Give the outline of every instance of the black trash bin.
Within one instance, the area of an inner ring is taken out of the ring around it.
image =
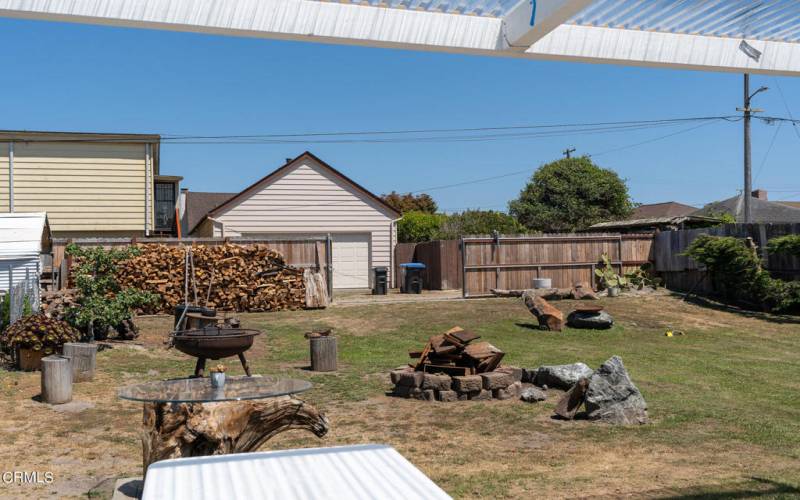
[[[373,289],[372,291],[373,295],[386,295],[388,291],[388,269],[385,267],[376,267],[373,269],[374,273]]]
[[[423,286],[422,271],[426,269],[425,264],[419,263],[405,263],[400,265],[401,271],[401,293],[408,293],[421,294]]]

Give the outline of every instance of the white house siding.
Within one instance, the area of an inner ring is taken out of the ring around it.
[[[391,270],[393,214],[382,205],[310,158],[301,158],[281,175],[220,214],[213,216],[213,236],[262,236],[296,234],[303,237],[331,234],[335,245],[337,235],[370,234],[370,267],[385,266]],[[201,226],[208,235],[209,224]]]

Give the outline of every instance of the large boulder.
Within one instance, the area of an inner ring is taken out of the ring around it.
[[[605,311],[599,311],[597,312],[576,310],[569,314],[567,319],[567,323],[570,327],[582,329],[609,329],[613,324],[613,317]]]
[[[579,362],[574,364],[562,365],[542,366],[537,369],[535,380],[532,382],[540,387],[546,385],[549,387],[566,390],[570,388],[581,379],[591,377],[594,372],[585,363]]]
[[[550,304],[543,298],[527,291],[522,296],[525,304],[529,311],[537,318],[540,328],[555,331],[562,331],[564,320],[563,313],[558,309]]]
[[[647,405],[641,393],[631,380],[621,358],[616,355],[608,360],[591,376],[586,394],[585,401],[588,418],[603,421],[614,424],[644,424],[648,422]]]

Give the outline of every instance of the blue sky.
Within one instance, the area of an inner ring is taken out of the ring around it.
[[[215,135],[479,127],[673,118],[733,114],[742,101],[741,75],[454,55],[53,23],[0,19],[0,46],[5,47],[5,69],[0,76],[0,129]],[[161,173],[182,175],[191,190],[237,191],[303,151],[310,150],[374,192],[413,191],[530,169],[557,158],[568,145],[591,154],[634,144],[689,127],[681,127],[584,136],[475,142],[362,144],[163,145]],[[736,194],[742,183],[742,124],[720,122],[649,144],[593,157],[597,162],[627,178],[634,201],[646,203],[674,200],[697,205]],[[797,173],[800,139],[788,124],[779,130],[755,120],[753,134],[754,186],[770,189],[770,199],[800,199],[800,179]],[[448,211],[470,208],[503,209],[525,183],[527,173],[484,182],[428,191]],[[800,80],[755,75],[751,85],[772,87],[755,102],[774,116],[800,115]]]

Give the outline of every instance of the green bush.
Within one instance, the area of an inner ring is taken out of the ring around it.
[[[787,235],[782,237],[774,238],[768,242],[767,248],[770,253],[786,254],[794,256],[800,256],[800,235]]]
[[[74,326],[86,331],[90,340],[105,338],[108,330],[131,318],[134,312],[138,308],[156,303],[159,298],[156,294],[132,288],[122,289],[116,279],[117,263],[139,254],[139,250],[135,247],[104,249],[100,247],[83,248],[72,244],[66,247],[67,254],[75,258],[73,273],[76,286],[79,292],[77,299],[78,305],[67,309],[66,318]]]
[[[398,240],[403,243],[432,241],[438,236],[441,226],[446,216],[438,214],[433,214],[416,211],[405,213],[403,218],[398,221],[397,226]]]
[[[730,300],[751,306],[756,306],[768,311],[777,312],[796,312],[800,307],[800,284],[793,282],[788,283],[771,277],[767,271],[763,269],[755,247],[744,240],[733,237],[719,237],[707,235],[701,235],[691,243],[684,254],[706,267],[717,290]]]
[[[488,210],[465,210],[467,211],[446,216],[435,239],[457,239],[464,235],[478,235],[491,234],[494,230],[501,234],[518,234],[523,233],[527,230],[512,216],[503,212]]]

